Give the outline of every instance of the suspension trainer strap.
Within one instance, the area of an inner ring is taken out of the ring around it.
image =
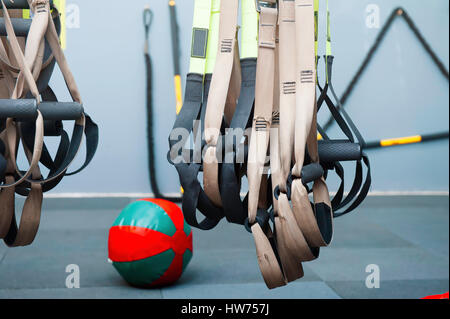
[[[326,75],[326,83],[319,100],[320,105],[325,102],[329,110],[339,127],[348,138],[348,142],[356,145],[361,150],[365,148],[365,143],[364,139],[356,126],[353,122],[351,118],[343,108],[341,103],[333,87],[332,74],[334,58],[332,54],[331,45],[331,28],[329,7],[327,2],[327,25],[325,65]],[[336,195],[331,202],[333,208],[335,217],[340,217],[350,212],[359,206],[366,197],[370,189],[371,181],[371,176],[370,163],[367,155],[360,151],[360,157],[355,159],[356,164],[355,171],[355,176],[352,187],[350,191],[344,199],[343,195],[344,191],[344,176],[342,168],[338,162],[334,164],[336,171],[341,179],[341,185]],[[322,137],[327,141],[330,141],[325,131],[319,125],[319,130]],[[367,167],[367,172],[365,180],[363,178],[363,165]],[[336,102],[335,105],[328,95],[328,89],[332,94],[332,96]]]
[[[294,180],[292,192],[293,209],[297,218],[298,224],[304,235],[309,245],[313,247],[322,247],[327,246],[331,243],[333,231],[333,216],[329,194],[325,180],[322,176],[314,180],[313,191],[314,206],[307,205],[309,201],[304,192],[304,185],[299,183],[299,180]],[[314,97],[313,109],[313,118],[307,142],[308,155],[312,165],[319,165],[320,163],[317,136],[317,101]],[[315,11],[318,12],[319,0],[314,0]],[[317,80],[317,76],[313,76],[314,82]],[[320,29],[316,25],[315,30]],[[302,83],[307,86],[310,83]],[[310,56],[310,63],[313,58]],[[310,11],[307,15],[311,15]],[[316,91],[314,88],[314,96]],[[318,15],[315,12],[314,16]]]
[[[201,119],[205,109],[208,96],[208,82],[205,73],[209,68],[209,54],[215,55],[217,51],[214,50],[214,34],[218,33],[217,22],[220,15],[220,0],[196,0],[194,6],[194,15],[191,50],[190,70],[187,76],[184,104],[176,120],[169,140],[170,150],[170,160],[175,166],[179,175],[181,184],[184,190],[182,208],[187,222],[194,227],[206,230],[215,227],[223,217],[222,211],[213,204],[203,190],[197,178],[201,168],[201,154],[202,140],[198,141],[198,130],[202,131],[195,122]],[[183,154],[183,149],[191,133],[194,133],[195,150],[193,154]],[[199,222],[196,216],[197,208],[205,217],[204,221]]]
[[[248,219],[254,239],[259,266],[266,284],[270,288],[275,288],[286,284],[282,270],[273,247],[269,239],[271,231],[265,227],[264,223],[258,223],[264,217],[265,211],[263,194],[266,178],[263,173],[268,149],[272,120],[275,68],[276,31],[278,16],[276,1],[265,1],[265,5],[260,7],[259,37],[258,62],[257,60],[255,103],[252,131],[250,142],[247,173],[249,184]]]
[[[87,149],[85,162],[78,172],[85,168],[92,159],[98,145],[98,127],[84,112],[80,94],[59,42],[60,21],[55,7],[51,13],[49,0],[31,0],[26,3],[16,4],[22,8],[27,4],[33,13],[31,23],[20,22],[27,27],[18,31],[21,38],[17,38],[14,27],[19,20],[12,22],[6,4],[2,1],[3,21],[9,42],[0,41],[0,56],[3,79],[10,82],[7,87],[10,99],[1,101],[0,116],[8,118],[0,136],[6,144],[3,153],[7,159],[4,182],[0,186],[2,190],[0,194],[0,236],[9,247],[30,245],[36,236],[40,221],[43,192],[50,190],[59,183],[76,156],[81,145],[84,132],[87,138]],[[68,103],[59,103],[48,85],[55,63],[58,63],[73,101]],[[62,136],[55,159],[52,159],[44,143],[44,136]],[[14,201],[14,192],[27,197],[22,213],[20,224],[16,224]],[[30,164],[28,171],[22,171],[17,166],[17,151],[20,141],[22,141],[24,152]],[[71,140],[62,127],[62,120],[74,120],[75,124]],[[43,179],[39,166],[40,161],[50,170],[47,178]],[[28,98],[33,95],[34,100]]]
[[[30,163],[30,167],[26,173],[20,178],[17,181],[14,176],[18,170],[16,162],[16,152],[18,140],[18,131],[13,118],[8,118],[6,122],[6,138],[8,157],[6,183],[0,186],[2,190],[0,197],[0,201],[2,208],[0,212],[0,238],[4,238],[6,243],[10,246],[17,246],[26,245],[32,242],[35,236],[40,221],[42,197],[42,190],[40,185],[35,185],[26,200],[22,213],[20,228],[20,234],[17,234],[17,227],[15,218],[14,197],[14,188],[31,175],[35,178],[41,174],[37,168],[42,149],[44,130],[42,114],[38,111],[36,123],[35,149],[32,155],[26,154]],[[7,8],[2,0],[2,7],[9,44],[15,59],[18,62],[20,70],[37,103],[40,103],[39,92],[32,73],[20,46],[18,39],[15,35],[12,23]],[[11,100],[17,100],[20,96],[20,77],[15,82]],[[38,39],[35,45],[39,46],[40,39]],[[45,17],[46,11],[39,18]],[[5,188],[9,190],[4,191]]]
[[[203,166],[204,174],[204,186],[205,192],[214,204],[218,207],[222,206],[218,179],[219,175],[218,151],[223,146],[219,144],[220,131],[224,117],[224,113],[228,113],[228,119],[231,119],[234,111],[240,88],[240,77],[239,54],[237,42],[237,24],[239,0],[228,0],[226,1],[221,1],[220,11],[219,42],[219,49],[217,53],[217,58],[212,78],[205,118],[205,140],[207,144],[207,148],[205,153]],[[239,73],[239,78],[235,77]]]
[[[248,147],[247,129],[251,129],[252,114],[255,96],[256,62],[258,51],[258,13],[257,13],[254,0],[241,0],[242,17],[241,30],[241,70],[242,82],[240,90],[240,94],[234,115],[230,125],[230,129],[225,132],[225,150],[224,161],[221,167],[220,190],[221,192],[222,204],[228,222],[244,225],[246,219],[248,214],[248,196],[242,202],[241,197],[241,179],[245,176],[246,151]]]

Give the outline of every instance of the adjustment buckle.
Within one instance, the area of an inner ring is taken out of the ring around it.
[[[278,0],[255,0],[255,3],[256,11],[260,13],[262,7],[273,8],[277,8]]]

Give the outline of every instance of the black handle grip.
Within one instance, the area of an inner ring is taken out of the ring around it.
[[[302,183],[307,184],[316,180],[320,178],[324,175],[324,171],[323,167],[319,164],[314,163],[304,166],[302,170]]]
[[[12,100],[2,99],[0,102],[0,118],[14,118],[20,121],[33,120],[37,118],[37,110],[38,108],[45,120],[76,120],[80,118],[84,112],[83,105],[75,102],[43,102],[39,104],[39,107],[34,99],[28,99]]]
[[[77,120],[82,116],[84,112],[83,105],[75,102],[43,102],[39,104],[39,108],[45,120]]]
[[[0,99],[0,118],[14,118],[18,120],[32,120],[36,119],[37,115],[37,105],[36,100],[32,99],[22,99],[18,100],[4,99]]]
[[[334,140],[336,141],[319,141],[319,155],[321,163],[331,163],[343,161],[351,161],[360,160],[362,156],[362,150],[361,145],[356,143],[352,143],[347,141]]]

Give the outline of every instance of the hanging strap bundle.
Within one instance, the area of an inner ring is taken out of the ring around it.
[[[225,217],[230,223],[242,225],[253,235],[259,264],[264,279],[269,289],[282,286],[303,276],[302,263],[316,259],[321,248],[330,245],[333,235],[333,219],[354,210],[367,195],[370,185],[370,168],[364,183],[362,162],[369,167],[368,157],[361,152],[364,141],[348,115],[334,106],[339,103],[331,83],[332,58],[329,21],[327,29],[326,82],[324,87],[320,86],[317,75],[318,27],[319,0],[240,0],[242,27],[237,27],[239,0],[195,0],[191,61],[191,72],[187,77],[184,106],[177,118],[169,140],[170,147],[169,160],[177,169],[184,192],[182,208],[188,223],[203,230],[212,229]],[[327,136],[317,123],[317,113],[324,102],[348,139],[334,140]],[[357,168],[352,190],[345,196],[343,161],[355,161]],[[331,198],[325,181],[333,169],[341,180],[341,184],[335,196]],[[248,193],[243,195],[245,178],[248,182]],[[198,223],[197,210],[205,217]],[[238,30],[241,40],[238,44]]]
[[[85,112],[79,91],[60,45],[58,34],[61,26],[58,12],[50,0],[37,0],[19,1],[1,0],[2,9],[0,23],[0,148],[0,236],[9,247],[24,246],[31,244],[36,236],[40,221],[43,193],[51,190],[57,186],[64,176],[76,174],[85,168],[93,158],[98,144],[98,127]],[[57,62],[72,98],[73,102],[58,102],[48,83]],[[86,138],[86,158],[84,164],[74,172],[67,172],[82,144],[84,134]],[[45,136],[59,136],[60,141],[55,157],[52,157],[44,142]],[[15,214],[15,193],[26,197],[19,225],[17,225]],[[18,152],[20,143],[30,166],[24,170],[19,168],[17,162]],[[62,121],[75,121],[71,139],[64,129]],[[22,19],[23,9],[31,9],[33,19]],[[41,171],[40,163],[49,171],[45,178]]]

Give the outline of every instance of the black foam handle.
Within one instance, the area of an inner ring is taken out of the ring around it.
[[[77,120],[82,116],[84,112],[83,105],[76,102],[42,102],[38,106],[45,120]]]
[[[13,2],[10,0],[6,0],[4,1],[7,8],[8,9],[28,9],[30,8],[27,0],[14,0],[14,2]],[[53,4],[53,1],[51,0],[50,1],[50,5],[52,8]]]
[[[302,175],[301,179],[304,184],[307,184],[316,180],[320,178],[324,175],[324,171],[323,167],[319,164],[314,163],[304,166],[302,170]]]
[[[362,149],[360,144],[356,143],[352,143],[348,141],[344,140],[336,140],[334,141],[319,141],[319,155],[321,163],[331,163],[343,161],[350,161],[361,160],[362,154]]]
[[[68,120],[77,120],[83,115],[84,111],[83,105],[75,102],[41,102],[38,107],[35,99],[21,99],[17,100],[5,99],[0,99],[0,118],[14,118],[19,121],[34,120],[37,116],[37,109],[41,112],[44,119],[57,121]]]
[[[0,118],[14,118],[18,120],[32,120],[36,119],[37,115],[37,105],[36,100],[32,99],[22,99],[18,100],[4,99],[0,99]]]

